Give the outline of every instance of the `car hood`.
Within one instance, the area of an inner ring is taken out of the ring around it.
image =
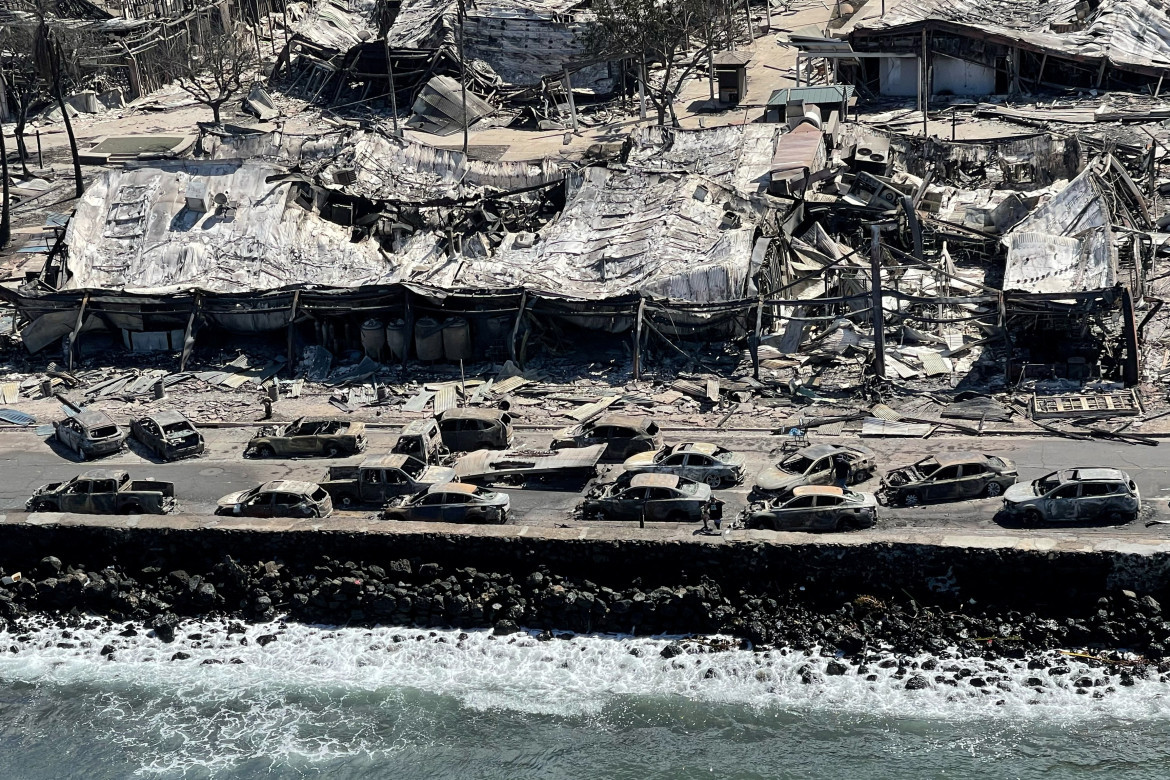
[[[553,439],[560,441],[573,440],[582,433],[581,426],[571,426],[560,429],[553,433]]]
[[[626,469],[639,468],[643,468],[653,465],[656,457],[657,453],[653,451],[649,451],[636,454],[626,459],[623,464]]]
[[[741,468],[746,464],[746,459],[742,454],[736,453],[732,453],[721,457],[718,459],[726,465],[734,467]]]
[[[225,506],[231,506],[237,504],[247,491],[238,491],[227,495],[218,500],[217,505],[222,507]]]
[[[419,476],[417,480],[420,484],[432,485],[449,483],[456,479],[456,472],[453,468],[437,466],[429,466]]]
[[[776,467],[770,467],[760,472],[756,479],[756,486],[761,489],[771,491],[789,490],[807,482],[806,478],[802,475],[793,475],[783,471]]]
[[[1025,482],[1023,483],[1017,483],[1008,487],[1003,495],[1004,501],[1015,502],[1021,502],[1037,498],[1034,492],[1032,482]]]

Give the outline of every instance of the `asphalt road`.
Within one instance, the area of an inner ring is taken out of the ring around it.
[[[387,452],[397,437],[395,429],[367,429],[370,447],[366,454],[345,459],[243,459],[242,453],[252,428],[205,429],[209,452],[201,457],[169,464],[153,462],[131,441],[131,449],[98,461],[81,463],[30,431],[2,431],[0,439],[0,511],[20,511],[36,486],[68,479],[90,468],[125,468],[133,478],[174,481],[181,512],[194,515],[212,514],[218,498],[272,479],[291,478],[319,482],[332,464],[358,463],[368,455]],[[1156,447],[1099,442],[1085,443],[1056,438],[945,437],[934,439],[867,439],[864,444],[878,453],[878,476],[888,469],[909,463],[933,452],[976,449],[1010,459],[1016,463],[1021,480],[1029,480],[1067,466],[1114,466],[1127,470],[1139,485],[1145,506],[1142,518],[1122,528],[1109,529],[1112,534],[1164,537],[1170,534],[1170,526],[1145,527],[1147,519],[1170,519],[1170,441]],[[880,512],[880,527],[997,529],[998,499],[984,499],[911,508],[886,507]],[[725,517],[734,517],[745,506],[752,475],[778,459],[779,438],[760,434],[736,434],[696,431],[694,439],[710,441],[743,453],[748,459],[749,484],[717,492],[726,502]],[[512,495],[513,523],[539,527],[570,523],[581,496],[577,490],[507,489]],[[546,447],[552,434],[542,431],[519,431],[517,447]],[[813,443],[838,443],[849,440],[842,437],[825,437]],[[856,489],[873,491],[878,485],[877,477]],[[676,434],[667,438],[671,444],[684,439]],[[354,516],[373,515],[369,509],[357,511]],[[620,471],[620,466],[610,466],[608,472]]]

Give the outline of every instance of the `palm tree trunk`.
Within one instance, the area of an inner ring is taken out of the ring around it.
[[[84,192],[84,185],[78,147],[76,139],[62,93],[59,80],[54,86],[55,97],[61,112],[69,143],[74,169],[76,197],[81,198]]]
[[[2,178],[2,185],[0,195],[2,202],[0,206],[0,249],[6,247],[10,241],[11,233],[10,201],[8,167],[7,150],[2,127],[0,127],[0,178]]]

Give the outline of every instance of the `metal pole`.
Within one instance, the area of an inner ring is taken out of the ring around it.
[[[396,135],[399,131],[397,112],[396,89],[394,73],[391,55],[391,49],[387,30],[384,40],[384,45],[387,62],[387,70],[392,113],[392,127]],[[464,104],[464,112],[466,112],[466,108]]]
[[[462,151],[466,155],[468,151],[468,126],[466,80],[466,62],[464,52],[464,25],[465,13],[464,0],[459,0],[458,5],[459,34],[458,41],[458,54],[460,61],[460,71],[463,130],[463,142]]]
[[[41,137],[41,135],[39,128],[36,132],[37,147],[38,155],[38,167],[41,171],[44,169]]]
[[[871,234],[871,319],[874,330],[874,346],[875,372],[878,377],[885,379],[884,331],[884,317],[882,308],[881,269],[881,254],[880,223],[870,224]]]

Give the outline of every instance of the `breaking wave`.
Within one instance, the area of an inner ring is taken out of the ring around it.
[[[980,724],[949,748],[976,753],[1001,749],[982,743],[998,730],[1030,721],[1075,730],[1096,722],[1170,725],[1170,688],[1155,672],[1120,685],[1118,676],[1074,658],[1059,659],[1067,674],[1028,669],[1025,662],[943,658],[930,671],[908,670],[899,675],[896,662],[871,661],[862,675],[855,666],[830,674],[831,659],[797,653],[704,650],[663,658],[671,639],[580,636],[542,641],[529,634],[496,637],[485,631],[331,628],[281,624],[251,625],[231,634],[227,623],[185,622],[171,644],[117,625],[63,629],[45,621],[0,636],[0,712],[6,720],[3,739],[34,729],[46,710],[68,707],[84,727],[101,736],[112,757],[139,776],[242,776],[281,767],[294,775],[321,766],[380,766],[389,760],[413,762],[437,752],[447,755],[464,739],[513,741],[497,732],[538,723],[553,729],[619,729],[652,723],[704,731],[741,712],[755,729],[779,720],[830,715],[837,722],[943,721],[949,724]],[[917,673],[929,687],[907,691],[906,681]],[[960,679],[953,685],[934,681],[937,675]],[[904,662],[935,665],[924,656]]]

